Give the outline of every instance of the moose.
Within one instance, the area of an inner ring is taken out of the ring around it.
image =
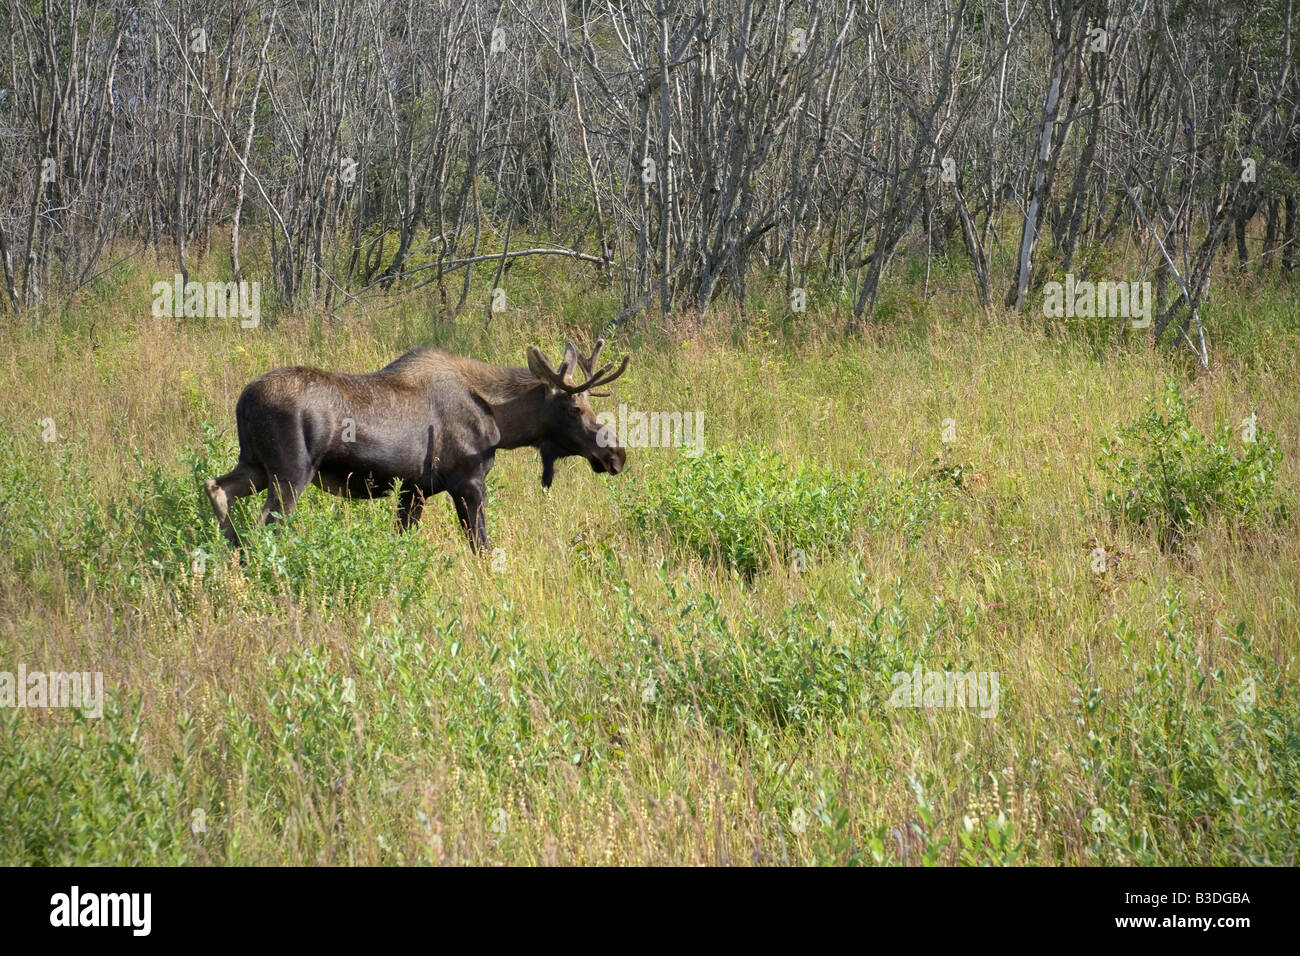
[[[589,356],[583,356],[570,340],[557,370],[534,345],[526,349],[528,368],[498,366],[428,347],[412,349],[378,372],[348,375],[299,366],[275,369],[245,386],[235,406],[240,459],[232,471],[204,483],[220,528],[237,549],[241,541],[229,515],[232,500],[267,490],[261,521],[269,525],[292,513],[309,483],[347,499],[385,497],[400,487],[396,526],[401,533],[419,522],[426,498],[447,491],[472,550],[488,549],[485,508],[485,480],[499,449],[537,447],[542,458],[542,487],[551,487],[556,459],[585,456],[594,472],[615,475],[625,469],[626,453],[612,429],[599,423],[588,399],[627,371],[629,356],[611,373],[612,363],[594,369],[605,340],[600,338]]]

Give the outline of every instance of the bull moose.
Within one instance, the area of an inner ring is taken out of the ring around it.
[[[628,357],[611,373],[612,363],[594,370],[604,339],[585,357],[568,341],[558,370],[533,345],[527,349],[528,368],[496,366],[426,346],[409,351],[381,370],[367,374],[341,374],[300,366],[275,369],[246,386],[236,404],[239,462],[229,473],[204,483],[219,525],[232,545],[241,544],[230,517],[230,502],[267,489],[262,519],[267,525],[291,513],[309,483],[342,497],[385,497],[400,486],[397,525],[402,532],[419,522],[426,498],[443,491],[449,493],[472,550],[488,548],[485,509],[485,480],[499,449],[537,447],[542,458],[542,486],[551,487],[556,459],[581,455],[596,473],[618,474],[625,466],[627,454],[610,427],[599,424],[588,398],[619,377],[628,369]]]

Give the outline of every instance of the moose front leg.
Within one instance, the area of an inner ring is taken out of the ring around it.
[[[488,549],[489,543],[486,526],[485,503],[485,485],[481,478],[464,481],[449,489],[458,517],[472,549],[476,551],[484,551]]]
[[[544,489],[550,489],[554,476],[554,466],[556,459],[560,456],[556,447],[550,441],[545,441],[540,444],[539,449],[542,465],[541,484]]]

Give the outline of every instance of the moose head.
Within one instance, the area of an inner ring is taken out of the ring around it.
[[[595,371],[596,363],[605,341],[599,338],[590,356],[583,357],[571,341],[566,342],[565,353],[558,369],[554,368],[536,347],[529,347],[527,353],[529,370],[548,387],[540,413],[546,437],[539,445],[543,468],[541,479],[544,488],[550,488],[554,475],[554,463],[557,459],[574,455],[585,457],[594,472],[616,475],[626,466],[626,451],[619,443],[614,429],[599,422],[589,402],[590,397],[608,396],[608,392],[593,391],[621,377],[628,367],[630,357],[625,357],[617,370],[611,373],[612,362]],[[574,381],[574,369],[581,371],[581,381]]]

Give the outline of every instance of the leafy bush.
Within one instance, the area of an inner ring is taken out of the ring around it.
[[[1286,514],[1274,484],[1280,452],[1271,434],[1256,426],[1252,436],[1236,436],[1232,425],[1224,424],[1215,438],[1209,438],[1191,422],[1186,401],[1176,383],[1169,382],[1161,402],[1148,397],[1144,413],[1134,423],[1121,427],[1102,441],[1103,454],[1097,463],[1109,482],[1102,499],[1112,519],[1158,527],[1164,547],[1174,546],[1193,528],[1217,513],[1240,526],[1256,526]]]
[[[816,726],[825,719],[849,710],[863,693],[865,665],[870,663],[875,648],[857,635],[851,645],[836,641],[825,627],[817,634],[802,622],[789,618],[776,628],[747,627],[713,649],[690,646],[685,653],[664,656],[659,667],[663,682],[663,700],[698,711],[707,723],[734,732],[753,732],[758,729],[778,730],[791,726]]]
[[[859,585],[852,592],[859,611],[850,624],[835,629],[817,610],[816,601],[790,606],[779,620],[768,624],[752,620],[736,621],[727,616],[717,598],[664,578],[673,624],[671,630],[636,635],[643,656],[635,682],[643,690],[642,702],[656,711],[732,733],[752,743],[784,730],[818,734],[846,714],[867,712],[874,703],[887,698],[891,675],[907,666],[907,638],[896,631],[907,620],[900,608],[876,607]]]
[[[0,815],[0,864],[53,865],[128,864],[176,865],[191,862],[187,837],[189,818],[178,775],[148,758],[142,701],[138,696],[128,700],[109,693],[102,719],[88,718],[75,708],[41,724],[26,710],[0,708],[0,797],[7,811]]]
[[[619,497],[634,526],[644,533],[664,532],[678,546],[707,560],[716,559],[749,578],[774,560],[787,560],[798,550],[806,555],[838,553],[847,547],[857,527],[875,528],[890,522],[911,535],[936,510],[942,482],[928,477],[916,482],[904,479],[879,479],[862,472],[840,475],[825,467],[787,461],[774,452],[743,449],[714,451],[695,458],[683,457],[639,483],[628,482]]]
[[[1063,745],[1094,792],[1095,805],[1090,812],[1088,857],[1106,865],[1152,865],[1202,844],[1222,847],[1230,861],[1258,865],[1293,865],[1295,859],[1294,822],[1300,802],[1300,732],[1295,714],[1294,695],[1283,669],[1265,653],[1260,653],[1242,622],[1222,637],[1221,663],[1231,667],[1236,656],[1235,679],[1229,679],[1225,667],[1210,667],[1188,622],[1180,592],[1166,591],[1163,636],[1149,639],[1124,619],[1117,622],[1113,633],[1122,659],[1124,680],[1109,690],[1079,646],[1069,648],[1070,679],[1080,735],[1067,735]]]

